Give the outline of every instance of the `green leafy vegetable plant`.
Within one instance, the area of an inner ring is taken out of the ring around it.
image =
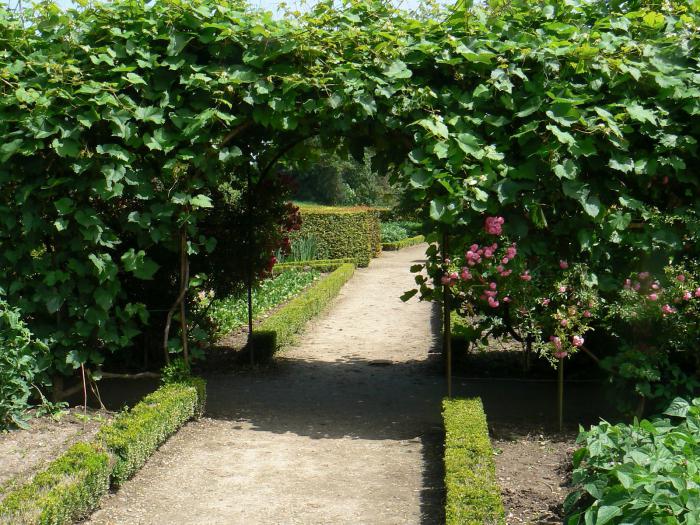
[[[636,524],[696,525],[700,517],[700,399],[689,402],[677,397],[663,414],[669,417],[612,425],[604,421],[579,435],[578,442],[583,446],[574,455],[573,482],[576,489],[565,499],[566,525],[609,525]]]

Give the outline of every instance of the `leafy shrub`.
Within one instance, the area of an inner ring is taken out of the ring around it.
[[[163,384],[167,384],[183,382],[187,382],[192,377],[191,370],[191,366],[182,358],[173,359],[170,364],[164,366],[161,372],[161,381]]]
[[[614,425],[604,422],[579,435],[578,442],[583,446],[574,455],[573,482],[576,488],[565,500],[566,525],[600,524],[646,524],[691,525],[698,523],[700,509],[700,398],[689,403],[678,397],[663,414],[670,417]]]
[[[30,398],[33,389],[46,384],[46,378],[44,372],[50,364],[49,348],[45,343],[34,337],[21,318],[20,311],[8,305],[4,299],[0,298],[0,430],[13,426],[26,426]]]
[[[349,208],[314,206],[304,205],[300,207],[302,220],[301,229],[297,238],[311,235],[317,239],[318,245],[317,257],[324,259],[347,258],[352,258],[356,259],[358,266],[367,266],[371,258],[375,256],[381,248],[379,236],[379,224],[377,212],[369,208]]]
[[[36,475],[31,482],[10,492],[0,504],[0,522],[16,525],[61,525],[74,523],[88,515],[97,505],[100,499],[109,490],[110,462],[109,455],[102,446],[96,444],[78,443],[73,446],[44,470]]]
[[[204,408],[206,391],[206,383],[201,378],[192,378],[184,382],[166,384],[147,396],[131,409],[119,415],[109,424],[100,430],[97,437],[114,456],[115,461],[111,475],[112,486],[117,487],[121,485],[143,466],[146,461],[161,444],[187,421],[202,414]]]
[[[254,333],[254,341],[256,353],[260,349],[264,354],[271,355],[280,347],[292,343],[297,332],[301,331],[308,321],[320,313],[339,292],[347,281],[352,277],[355,267],[353,263],[344,263],[329,275],[290,302],[261,323]]]
[[[477,399],[452,399],[443,401],[443,419],[445,430],[445,450],[444,454],[446,498],[446,525],[486,525],[505,524],[504,511],[499,488],[496,479],[493,451],[489,437],[486,419],[481,400]]]
[[[381,238],[383,243],[394,242],[402,240],[409,237],[409,233],[407,229],[396,223],[381,223]]]
[[[306,271],[299,268],[283,272],[275,277],[264,280],[253,289],[253,318],[258,318],[264,313],[295,296],[302,290],[318,279],[320,272],[314,269]],[[203,308],[208,319],[209,325],[212,329],[215,337],[222,337],[248,323],[247,293],[241,292],[222,299],[214,299],[210,305],[204,304]]]
[[[408,221],[396,221],[392,222],[381,222],[381,237],[382,243],[388,243],[400,241],[408,238],[417,236],[421,229],[421,224],[416,222]]]

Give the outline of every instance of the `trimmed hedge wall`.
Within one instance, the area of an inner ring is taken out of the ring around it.
[[[355,260],[358,266],[366,267],[372,258],[377,256],[381,250],[379,213],[372,208],[360,207],[351,208],[302,205],[300,209],[302,220],[302,225],[300,231],[296,233],[295,237],[313,236],[318,242],[318,257],[324,259],[340,259],[349,258]]]
[[[131,477],[144,465],[147,460],[168,437],[174,433],[186,422],[201,415],[204,407],[206,385],[203,379],[193,378],[187,382],[167,384],[147,396],[130,410],[121,414],[112,422],[100,430],[97,439],[103,442],[113,455],[115,462],[111,477],[112,486],[118,487]]]
[[[346,258],[342,259],[313,260],[307,261],[293,261],[281,263],[278,263],[274,266],[272,271],[275,276],[288,270],[309,268],[317,270],[321,272],[331,272],[333,271],[343,264],[348,263],[355,264],[355,260],[350,258]]]
[[[97,506],[100,499],[109,490],[110,464],[110,457],[101,445],[94,443],[77,443],[49,465],[47,469],[37,474],[31,482],[9,493],[0,505],[0,523],[18,525],[60,525],[72,523],[88,515]]]
[[[261,323],[253,334],[253,339],[256,353],[260,352],[264,355],[271,356],[279,347],[291,344],[294,340],[294,335],[303,329],[307,322],[320,313],[339,292],[343,286],[353,276],[355,267],[353,263],[344,263],[329,275],[308,289]]]
[[[401,249],[419,244],[425,242],[425,237],[422,235],[407,238],[394,242],[382,243],[382,249],[385,251],[396,251]]]
[[[446,498],[446,525],[505,525],[505,513],[496,479],[492,448],[488,433],[486,418],[481,400],[477,399],[447,399],[443,401],[443,419],[445,431],[445,449],[444,454]]]
[[[25,525],[62,525],[72,523],[87,516],[98,506],[100,498],[108,492],[110,485],[118,487],[138,470],[163,442],[187,421],[202,415],[206,399],[206,382],[199,378],[192,378],[185,382],[167,384],[147,396],[130,410],[121,414],[113,421],[102,428],[93,443],[79,443],[73,446],[25,485],[10,492],[0,504],[0,524]]]

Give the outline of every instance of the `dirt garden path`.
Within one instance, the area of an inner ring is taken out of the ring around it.
[[[311,324],[298,345],[284,352],[273,367],[257,371],[209,376],[207,417],[184,427],[153,456],[146,466],[116,494],[106,499],[88,523],[121,525],[258,524],[436,524],[442,522],[441,425],[439,403],[444,390],[439,364],[427,354],[436,346],[434,306],[413,300],[405,305],[397,298],[414,284],[408,267],[423,256],[425,246],[419,246],[381,256],[367,269],[358,270],[329,311]]]

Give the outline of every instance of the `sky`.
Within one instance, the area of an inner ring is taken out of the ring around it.
[[[274,12],[282,0],[249,0],[252,5],[271,10]],[[414,10],[421,2],[421,0],[392,0],[398,5],[399,3],[401,7],[408,10]],[[54,0],[60,5],[64,7],[71,5],[71,0]],[[13,8],[19,0],[0,0],[0,1],[8,4]],[[286,3],[293,6],[296,2],[293,0],[287,0]],[[31,3],[31,0],[22,0],[26,4]]]

